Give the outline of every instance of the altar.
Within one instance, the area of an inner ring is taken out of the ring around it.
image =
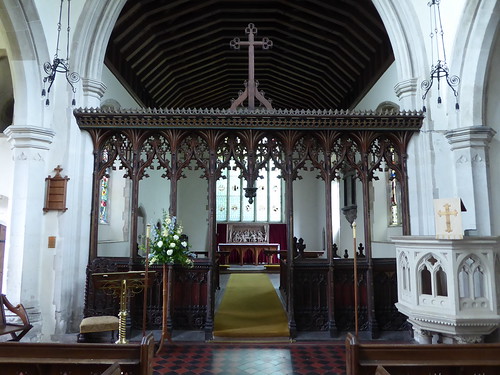
[[[224,231],[225,238],[217,244],[218,259],[223,264],[235,263],[235,257],[238,256],[237,261],[241,266],[245,263],[249,263],[248,258],[251,258],[251,263],[258,266],[260,258],[260,263],[271,264],[279,253],[280,247],[279,239],[273,239],[273,243],[270,242],[269,223],[228,223]]]
[[[271,259],[273,254],[278,254],[280,249],[280,244],[276,243],[250,243],[238,242],[236,243],[219,243],[218,248],[219,255],[223,255],[224,258],[229,257],[230,254],[235,251],[238,253],[239,259],[239,264],[243,265],[244,261],[244,257],[246,253],[250,251],[252,254],[253,265],[258,265],[259,255],[264,251],[266,263],[271,263]]]

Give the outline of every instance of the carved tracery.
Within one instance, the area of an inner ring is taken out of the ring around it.
[[[80,109],[74,111],[79,127],[89,132],[94,142],[94,178],[90,259],[97,258],[97,226],[96,213],[100,179],[114,160],[120,160],[119,168],[124,168],[132,184],[132,213],[136,212],[139,180],[148,176],[148,169],[160,169],[164,171],[163,177],[170,180],[170,211],[176,211],[176,182],[185,176],[186,169],[200,169],[200,175],[208,181],[208,235],[207,248],[209,267],[215,267],[214,256],[216,245],[215,198],[216,182],[232,160],[237,164],[249,189],[254,188],[260,172],[271,159],[285,185],[286,225],[293,229],[293,181],[302,178],[301,171],[312,169],[318,170],[318,176],[326,182],[339,178],[346,173],[351,173],[362,182],[364,205],[369,201],[368,185],[384,162],[395,171],[401,182],[403,214],[403,234],[410,234],[405,159],[406,149],[412,134],[420,129],[423,117],[420,113],[379,114],[339,111],[241,110],[237,114],[222,110],[180,109],[148,109],[118,113],[102,112],[98,109]],[[369,207],[365,207],[363,224],[368,267],[367,284],[372,283],[371,267]],[[208,278],[209,288],[206,313],[205,330],[210,329],[212,323],[214,282],[213,276]],[[130,242],[131,263],[139,264],[136,243]],[[373,308],[368,306],[366,310],[368,325],[373,326]],[[132,238],[136,238],[137,218],[131,217]],[[293,231],[289,231],[287,247],[290,253],[293,248]],[[292,308],[289,312],[289,325],[292,330],[296,326]],[[328,326],[334,330],[333,310],[329,309]],[[287,293],[287,306],[293,306],[293,293]],[[289,268],[288,280],[294,282],[293,268]],[[369,288],[367,300],[369,305],[373,292]],[[328,256],[330,262],[333,257],[330,242]],[[107,161],[102,160],[103,152],[110,156]],[[333,279],[329,279],[328,288],[333,289]],[[284,286],[284,290],[293,290],[293,285]],[[326,227],[331,228],[327,213]]]

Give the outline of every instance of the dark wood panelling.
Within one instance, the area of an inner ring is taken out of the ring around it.
[[[175,272],[171,308],[167,322],[168,328],[198,329],[204,326],[206,340],[211,339],[214,313],[214,295],[217,284],[216,247],[215,183],[232,159],[239,165],[248,188],[252,188],[263,163],[272,159],[285,184],[285,225],[293,229],[293,184],[308,161],[312,163],[327,186],[346,170],[351,170],[361,182],[363,189],[365,258],[359,265],[359,313],[360,329],[368,330],[375,338],[381,321],[384,327],[403,326],[390,301],[396,296],[394,269],[383,268],[380,274],[377,264],[381,261],[371,259],[370,197],[369,184],[384,162],[395,172],[401,187],[402,232],[406,235],[410,230],[406,162],[406,150],[412,134],[420,129],[423,117],[421,113],[389,113],[367,114],[339,111],[282,111],[238,115],[216,110],[147,110],[108,112],[98,109],[80,109],[74,111],[79,127],[90,132],[94,145],[93,201],[89,261],[97,258],[99,183],[106,170],[118,159],[132,181],[131,239],[137,236],[137,194],[139,181],[156,158],[170,180],[170,215],[177,213],[177,182],[186,168],[193,164],[203,172],[202,177],[208,179],[208,234],[206,263],[199,263],[192,269]],[[298,257],[294,250],[293,232],[288,231],[286,258],[291,262],[283,263],[281,285],[286,304],[291,337],[295,337],[297,329],[318,330],[328,329],[333,337],[338,331],[352,329],[354,312],[352,263],[341,259],[332,260],[332,243],[327,243],[327,258],[333,263],[312,262]],[[160,320],[161,276],[159,271],[149,291],[148,324],[155,328]],[[129,260],[121,265],[125,271],[141,263],[136,244],[131,243]],[[133,324],[137,325],[137,307],[132,300]],[[94,305],[96,298],[90,298],[86,307],[98,312]],[[391,297],[386,297],[383,289],[390,284]],[[326,227],[331,228],[331,215],[326,215]],[[375,279],[382,287],[379,291],[373,286]]]
[[[328,327],[327,278],[329,267],[327,261],[319,261],[303,260],[294,264],[294,277],[293,281],[295,317],[298,331],[326,331]],[[395,259],[373,259],[375,319],[381,331],[395,331],[408,329],[405,316],[398,312],[394,305],[397,301],[397,285],[395,263]],[[354,287],[353,264],[352,260],[339,259],[334,261],[332,268],[333,277],[334,313],[335,323],[338,331],[354,331]],[[367,289],[366,285],[368,265],[361,262],[358,266],[359,300],[359,330],[369,330],[367,316]]]

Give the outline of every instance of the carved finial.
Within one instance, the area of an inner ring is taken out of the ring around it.
[[[62,172],[63,168],[62,169],[60,165],[58,165],[55,169],[54,167],[54,172],[55,170],[56,174],[54,177],[61,177],[60,172]]]

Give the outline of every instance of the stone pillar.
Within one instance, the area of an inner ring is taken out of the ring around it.
[[[55,133],[50,129],[32,126],[24,126],[14,125],[7,128],[5,132],[11,145],[14,167],[11,206],[11,222],[9,227],[5,261],[6,275],[5,279],[4,292],[13,303],[22,303],[26,308],[32,323],[40,322],[40,298],[43,292],[39,290],[39,282],[42,270],[39,263],[41,257],[42,241],[43,212],[45,192],[45,179],[48,175],[45,163],[47,154]]]
[[[480,236],[488,236],[492,234],[489,190],[490,186],[489,175],[489,156],[488,152],[489,144],[496,132],[492,129],[484,126],[474,126],[449,131],[445,133],[447,139],[451,146],[455,163],[457,194],[462,199],[467,210],[463,215],[463,226],[464,230],[470,230],[472,234]]]

